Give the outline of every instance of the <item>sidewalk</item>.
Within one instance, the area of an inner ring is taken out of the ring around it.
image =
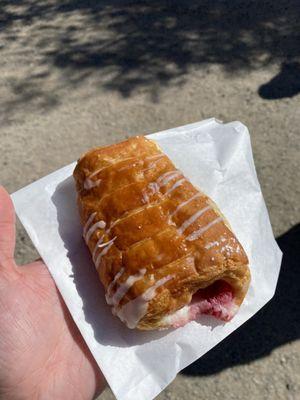
[[[292,35],[298,28],[296,3],[279,1],[277,6],[270,2],[268,20],[248,9],[248,17],[255,25],[252,30],[247,28],[247,17],[236,2],[230,4],[231,21],[222,25],[218,16],[224,13],[224,2],[214,10],[206,3],[200,7],[197,2],[184,12],[179,4],[173,7],[154,2],[153,9],[134,7],[135,13],[121,1],[103,2],[39,2],[32,0],[17,5],[0,6],[0,182],[12,192],[74,160],[89,147],[111,143],[133,135],[153,132],[214,116],[223,121],[239,120],[249,127],[257,170],[276,237],[280,236],[279,244],[286,253],[278,294],[268,306],[231,337],[178,377],[157,399],[216,400],[231,400],[298,399],[300,391],[300,372],[299,259],[300,171],[299,155],[300,95],[296,90],[285,90],[285,78],[280,65],[289,54],[295,63],[300,49]],[[19,227],[16,254],[19,262],[31,261],[36,254],[23,230]],[[284,4],[290,21],[278,23]],[[273,93],[274,78],[279,75],[276,81],[283,87]],[[108,389],[101,399],[114,399]],[[266,41],[259,42],[264,32]],[[237,31],[230,27],[234,22]],[[297,67],[291,75],[296,76]]]

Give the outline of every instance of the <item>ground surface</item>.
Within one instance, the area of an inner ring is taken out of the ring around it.
[[[240,120],[249,127],[257,170],[275,234],[285,256],[276,296],[262,311],[238,331],[199,361],[185,370],[158,398],[162,400],[171,399],[245,399],[249,400],[276,399],[300,399],[300,305],[299,301],[300,177],[299,149],[300,145],[300,77],[299,2],[288,1],[266,2],[193,2],[189,7],[182,2],[154,2],[145,7],[142,2],[60,1],[28,1],[0,2],[0,183],[12,192],[72,161],[91,146],[111,143],[136,134],[153,132],[215,116],[224,121]],[[16,254],[19,262],[27,262],[37,256],[23,229],[19,226]],[[104,400],[113,399],[108,389],[103,395]]]

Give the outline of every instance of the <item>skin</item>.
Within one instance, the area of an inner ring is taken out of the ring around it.
[[[72,319],[44,263],[40,260],[27,265],[17,266],[14,259],[15,237],[15,213],[10,197],[4,188],[0,186],[0,397],[7,400],[64,399],[92,399],[104,389],[105,383],[103,376]]]

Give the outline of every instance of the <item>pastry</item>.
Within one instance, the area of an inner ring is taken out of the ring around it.
[[[114,315],[118,316],[129,328],[136,328],[144,330],[182,326],[192,320],[197,320],[201,314],[211,315],[223,321],[229,321],[234,315],[243,301],[249,285],[250,277],[247,255],[232,231],[228,222],[211,199],[193,185],[160,149],[155,142],[139,136],[111,146],[95,148],[87,152],[80,158],[74,171],[80,216],[83,227],[83,235],[106,293],[106,300]]]

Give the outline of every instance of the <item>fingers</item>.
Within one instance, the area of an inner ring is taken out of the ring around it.
[[[14,258],[15,240],[15,213],[13,204],[9,194],[7,192],[1,185],[0,187],[0,267],[13,268],[11,267],[15,264],[11,262]]]

